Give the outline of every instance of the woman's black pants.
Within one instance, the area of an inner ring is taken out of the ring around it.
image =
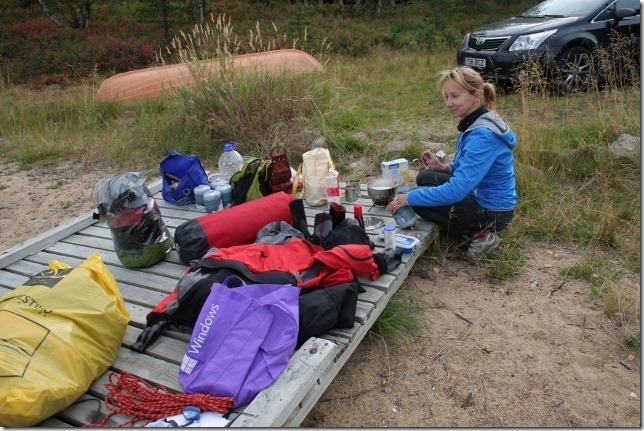
[[[441,206],[413,206],[414,211],[421,217],[438,225],[447,233],[463,235],[473,237],[484,230],[499,231],[507,227],[514,215],[514,210],[504,211],[487,210],[479,205],[470,195],[461,201],[454,204]],[[431,187],[440,185],[449,181],[451,174],[430,170],[421,170],[416,179],[417,186]]]

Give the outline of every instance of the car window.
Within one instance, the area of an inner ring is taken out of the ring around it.
[[[584,16],[600,8],[608,3],[606,0],[587,0],[583,1],[575,0],[545,0],[520,15],[522,17],[536,17],[559,16],[565,17],[572,16]]]
[[[639,0],[617,0],[609,6],[596,17],[594,21],[605,21],[609,20],[614,19],[615,11],[618,9],[627,8],[635,10],[639,14],[640,9],[640,5]]]

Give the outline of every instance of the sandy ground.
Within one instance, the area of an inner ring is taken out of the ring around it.
[[[493,285],[485,281],[484,270],[453,255],[439,261],[420,258],[400,291],[422,305],[423,330],[408,344],[386,343],[376,337],[361,344],[302,425],[318,427],[532,427],[641,427],[641,352],[624,347],[623,336],[636,330],[641,322],[607,317],[603,302],[590,296],[589,283],[561,276],[560,270],[576,263],[585,250],[566,246],[547,244],[531,244],[528,249],[528,261],[521,275],[514,280]],[[67,163],[25,171],[0,159],[0,252],[93,209],[89,194],[98,178],[122,173],[96,169],[88,173],[82,167]],[[640,274],[627,274],[613,287],[624,295],[640,301]]]

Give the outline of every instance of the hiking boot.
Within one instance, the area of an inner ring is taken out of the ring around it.
[[[472,240],[468,249],[466,252],[466,257],[471,260],[477,262],[481,260],[484,256],[489,254],[496,250],[501,242],[501,239],[493,232],[487,231],[480,237],[476,237]]]

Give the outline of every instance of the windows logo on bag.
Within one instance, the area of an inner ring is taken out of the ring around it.
[[[190,375],[195,368],[199,363],[199,361],[190,357],[186,354],[184,354],[184,355],[180,369],[185,373],[189,375]]]

